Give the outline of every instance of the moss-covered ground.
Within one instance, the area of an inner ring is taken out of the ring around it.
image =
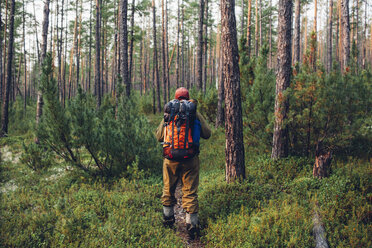
[[[332,172],[329,178],[321,180],[312,178],[312,159],[300,157],[292,157],[274,162],[268,155],[252,153],[250,147],[246,147],[246,180],[240,183],[227,184],[224,179],[224,152],[225,142],[223,130],[214,130],[211,139],[202,142],[201,153],[201,169],[199,195],[202,236],[201,240],[206,247],[313,247],[312,220],[314,205],[318,204],[330,247],[372,247],[371,202],[371,163],[360,159],[335,157],[332,163]],[[174,231],[163,227],[161,223],[161,204],[160,199],[162,188],[161,171],[151,174],[133,168],[128,173],[129,177],[110,179],[90,176],[56,159],[49,168],[38,172],[33,171],[19,160],[23,141],[33,139],[29,134],[1,139],[1,166],[0,247],[183,247],[184,243]],[[155,127],[160,117],[151,115],[150,121]],[[153,163],[161,163],[161,159]]]

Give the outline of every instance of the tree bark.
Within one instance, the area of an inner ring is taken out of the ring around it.
[[[199,0],[199,11],[198,30],[198,52],[197,56],[198,64],[197,62],[198,67],[197,80],[198,89],[201,90],[202,90],[203,83],[203,79],[202,75],[203,71],[202,72],[203,62],[203,25],[204,19],[203,21],[204,15],[204,0]]]
[[[8,126],[9,118],[8,120],[9,108],[9,101],[10,89],[12,77],[12,70],[13,56],[14,34],[14,26],[15,4],[15,0],[11,0],[10,18],[9,35],[8,49],[7,64],[7,75],[4,95],[2,113],[1,119],[2,127],[0,135],[0,137],[5,137],[8,133]]]
[[[294,38],[294,65],[299,64],[300,60],[300,39],[301,41],[300,34],[300,23],[301,13],[300,0],[296,0],[295,5],[295,19]]]
[[[291,72],[291,37],[292,15],[292,0],[279,0],[278,21],[279,26],[278,29],[278,65],[276,79],[276,83],[275,114],[275,118],[273,140],[272,153],[271,158],[276,159],[288,156],[288,131],[285,124],[289,107],[289,103],[287,98],[284,94],[284,91],[290,86]]]
[[[257,58],[259,49],[258,46],[258,0],[256,0],[255,3],[255,55]]]
[[[163,88],[163,99],[164,105],[167,101],[167,87],[166,68],[167,64],[166,61],[165,42],[165,19],[164,4],[164,0],[162,0],[161,5],[162,3],[162,38],[161,42],[162,48],[162,70]]]
[[[341,7],[342,15],[341,19],[342,27],[342,64],[341,71],[344,72],[347,68],[349,64],[350,56],[350,32],[349,11],[349,0],[341,0]]]
[[[248,0],[248,9],[247,26],[247,41],[246,45],[248,61],[250,59],[251,45],[251,16],[252,0]]]
[[[223,69],[222,71],[219,67],[218,72],[220,75],[218,79],[218,98],[217,109],[216,124],[216,128],[217,128],[224,125],[225,120],[225,116],[223,104],[224,98],[224,78]],[[222,47],[222,42],[220,42],[219,50],[220,52],[219,60],[218,64],[220,68],[223,64]]]
[[[42,38],[43,40],[41,54],[41,66],[43,63],[44,59],[46,55],[47,47],[47,40],[49,21],[49,10],[50,0],[46,0],[45,3],[44,8],[44,12],[42,28]],[[43,98],[42,93],[40,89],[38,89],[37,100],[36,119],[36,126],[37,128],[40,122],[40,119],[42,115],[43,102]],[[37,136],[35,142],[38,143],[39,141]]]
[[[131,23],[131,35],[130,46],[129,63],[129,70],[128,81],[131,82],[133,77],[133,56],[134,38],[134,23],[135,5],[135,0],[132,0],[132,4]],[[130,90],[130,85],[129,87],[129,92]]]
[[[26,51],[26,47],[25,38],[26,40],[25,33],[25,1],[23,0],[23,14],[22,12],[23,18],[23,50],[24,68],[24,107],[24,117],[26,114],[27,94],[27,66]],[[1,53],[0,55],[0,62],[1,60]],[[1,19],[1,13],[0,15],[0,21]],[[1,23],[0,25],[0,31],[1,29]],[[0,46],[0,52],[1,50],[1,45]],[[1,10],[1,5],[0,8]],[[1,39],[0,42],[1,43]],[[1,68],[0,70],[1,72]]]
[[[156,11],[155,2],[156,1],[152,0],[153,18],[153,33],[154,51],[154,59],[153,57],[154,64],[154,69],[156,85],[156,90],[157,108],[157,112],[161,113],[161,109],[160,90],[159,74],[158,67],[158,59],[157,48],[156,29]]]
[[[244,153],[243,134],[242,111],[241,103],[240,82],[239,57],[238,50],[236,24],[235,15],[235,0],[221,0],[221,19],[223,52],[223,65],[222,70],[224,74],[225,101],[226,117],[225,127],[226,145],[225,149],[226,161],[226,181],[230,183],[236,180],[241,180],[245,179],[245,164]]]
[[[97,109],[100,108],[101,104],[101,83],[100,81],[101,77],[100,58],[101,60],[100,52],[101,48],[100,47],[101,36],[100,27],[100,13],[101,9],[100,4],[100,0],[96,0],[96,17],[95,38],[95,46],[96,52],[95,57],[95,91],[97,98]],[[121,0],[124,1],[126,0]]]
[[[332,25],[333,5],[333,0],[330,0],[329,11],[328,29],[328,51],[327,56],[328,54],[327,65],[327,72],[330,73],[332,69],[332,30],[333,32]]]
[[[179,73],[180,55],[179,43],[180,25],[180,11],[179,0],[178,0],[177,5],[177,38],[176,42],[177,44],[177,50],[176,67],[176,85],[178,89],[180,86],[180,77]]]
[[[0,100],[2,103],[3,99],[3,83],[4,85],[3,78],[3,55],[2,51],[3,47],[3,38],[0,34]],[[0,0],[0,33],[2,29],[2,1]]]
[[[203,91],[204,95],[206,92],[207,78],[207,63],[208,57],[207,53],[208,43],[208,0],[205,0],[205,5],[204,22],[204,32],[203,30],[204,36],[204,64],[203,83]]]
[[[128,70],[128,41],[127,20],[127,14],[128,0],[121,0],[120,6],[121,10],[120,23],[120,36],[121,64],[121,72],[120,72],[122,80],[126,87],[126,94],[129,98],[130,92],[130,84]]]

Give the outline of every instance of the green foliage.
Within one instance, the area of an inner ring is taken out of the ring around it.
[[[245,128],[245,136],[248,137],[248,145],[256,147],[258,151],[265,151],[270,149],[272,140],[273,121],[275,85],[275,75],[273,70],[267,70],[267,60],[268,50],[266,45],[261,50],[261,56],[257,59],[257,63],[253,70],[253,79],[250,75],[246,80],[251,80],[248,78],[252,78],[252,84],[245,82],[245,88],[243,91],[243,99],[245,100],[243,103],[243,120]],[[250,67],[248,64],[247,71]]]
[[[23,163],[33,170],[38,172],[49,167],[53,164],[53,154],[45,147],[41,145],[38,145],[32,142],[33,143],[27,144],[29,145],[23,144],[23,152],[20,159],[22,163]]]
[[[38,132],[41,142],[51,149],[62,158],[80,168],[87,171],[92,162],[100,173],[109,176],[119,176],[130,165],[138,159],[138,167],[141,169],[157,169],[161,166],[160,153],[159,148],[147,119],[138,111],[138,103],[133,99],[129,99],[123,96],[118,99],[116,104],[115,100],[109,97],[105,98],[101,107],[97,112],[95,101],[92,96],[84,93],[80,87],[77,95],[68,108],[64,109],[59,102],[56,87],[55,80],[51,76],[52,69],[47,63],[44,67],[42,80],[43,84],[43,93],[45,97],[45,112]]]
[[[207,89],[205,94],[204,94],[200,91],[198,91],[194,88],[190,90],[190,97],[191,99],[195,99],[198,101],[197,108],[198,112],[200,112],[209,122],[214,123],[216,119],[217,109],[218,97],[218,93],[216,89],[214,88],[209,88]]]

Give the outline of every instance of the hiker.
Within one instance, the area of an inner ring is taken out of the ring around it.
[[[189,99],[189,93],[186,88],[182,87],[176,90],[175,95],[175,99],[165,105],[165,112],[164,117],[156,131],[156,137],[159,142],[163,142],[163,153],[164,157],[163,166],[163,182],[164,184],[162,197],[163,211],[163,223],[165,226],[172,227],[175,221],[174,212],[173,208],[176,203],[175,192],[178,180],[182,180],[182,206],[186,213],[186,222],[189,238],[193,239],[199,234],[198,207],[198,197],[197,192],[199,181],[199,171],[200,167],[198,153],[199,155],[199,141],[200,137],[207,139],[211,136],[211,131],[203,116],[196,111],[197,101]],[[172,124],[172,119],[176,123],[178,119],[183,119],[180,117],[174,117],[174,110],[172,115],[170,109],[173,107],[178,110],[183,103],[183,109],[186,109],[191,119],[190,124],[187,120],[181,127]],[[177,150],[174,140],[182,141],[182,148],[188,148]],[[178,129],[181,135],[174,135]],[[190,132],[185,129],[189,126]],[[188,141],[193,140],[190,144],[184,140]],[[169,118],[167,122],[163,119]],[[181,153],[181,157],[177,157]]]

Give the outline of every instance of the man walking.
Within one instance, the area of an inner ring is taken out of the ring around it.
[[[199,181],[199,171],[200,167],[198,154],[199,150],[198,137],[194,137],[194,142],[191,141],[193,136],[200,134],[200,137],[207,139],[211,136],[211,131],[203,116],[196,112],[195,125],[199,125],[199,130],[195,131],[191,128],[191,132],[195,132],[190,135],[184,135],[186,140],[190,139],[191,143],[189,145],[195,154],[189,157],[185,156],[186,159],[175,159],[170,155],[165,157],[163,163],[163,182],[164,184],[162,197],[164,225],[171,227],[175,221],[173,208],[176,203],[175,190],[179,179],[182,183],[182,206],[186,212],[186,223],[188,232],[190,239],[194,239],[199,232],[198,210],[198,197],[197,192]],[[175,148],[176,145],[165,142],[170,139],[167,136],[175,133],[175,131],[167,131],[167,128],[170,128],[171,124],[167,123],[163,118],[156,132],[156,137],[159,142],[164,142],[163,148]],[[192,102],[196,105],[195,101],[189,99],[189,91],[185,88],[181,87],[176,90],[175,94],[176,104],[178,104],[187,101]],[[178,125],[178,137],[180,137],[179,132],[186,129]],[[176,116],[175,121],[182,118]],[[184,148],[187,148],[186,142]]]

